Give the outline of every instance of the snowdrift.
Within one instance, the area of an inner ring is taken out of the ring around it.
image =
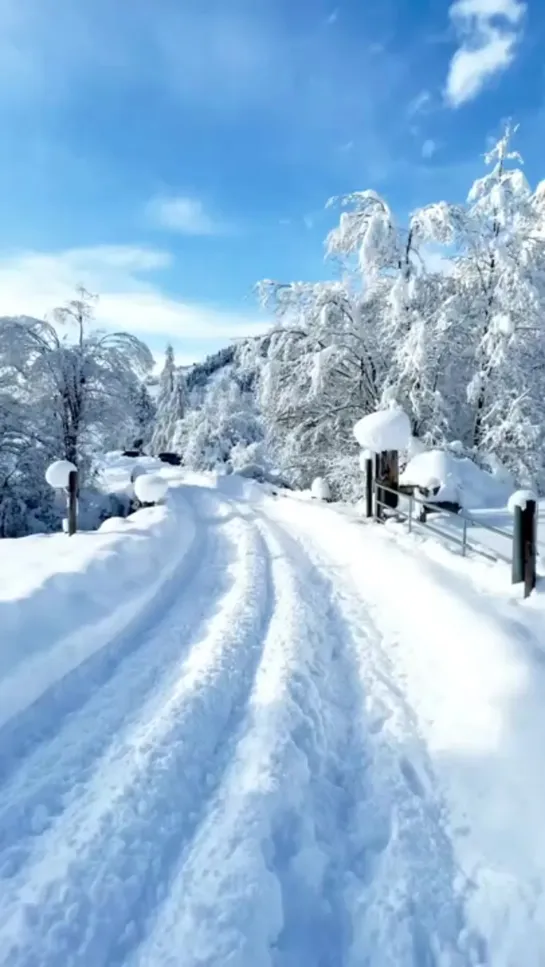
[[[79,533],[70,539],[64,534],[39,535],[0,541],[0,626],[2,633],[0,648],[0,724],[39,696],[44,690],[103,646],[142,614],[188,551],[195,533],[195,524],[180,486],[171,489],[167,504],[141,510],[126,519],[110,519],[97,532]]]
[[[492,508],[506,507],[512,488],[507,479],[489,473],[481,469],[468,458],[458,458],[447,452],[438,450],[432,450],[415,455],[408,463],[400,478],[400,484],[426,488],[439,483],[441,489],[429,501],[450,502],[456,503],[465,509]]]

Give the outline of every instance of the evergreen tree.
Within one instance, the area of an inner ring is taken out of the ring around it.
[[[173,348],[169,345],[166,351],[165,365],[160,377],[155,424],[152,440],[152,450],[155,455],[173,449],[177,424],[184,418],[188,403],[188,396],[184,373],[176,370],[175,365]]]

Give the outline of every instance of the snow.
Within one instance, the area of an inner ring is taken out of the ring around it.
[[[431,450],[417,455],[411,459],[400,476],[400,484],[419,488],[432,489],[439,481],[441,485],[439,491],[430,500],[454,502],[466,509],[502,507],[506,505],[509,494],[509,483],[497,475],[493,475],[482,470],[467,458],[459,458],[448,452],[437,450]]]
[[[370,450],[361,450],[359,457],[359,464],[360,468],[363,472],[367,472],[367,465],[368,461],[373,460],[374,456],[373,452]]]
[[[370,450],[376,453],[391,450],[403,450],[408,446],[411,434],[410,420],[405,412],[400,407],[393,407],[386,410],[378,411],[362,418],[354,427],[354,435],[361,448]]]
[[[314,498],[319,500],[328,501],[331,499],[331,491],[328,482],[323,477],[318,477],[313,482],[311,488],[311,493]]]
[[[69,479],[70,473],[78,471],[76,467],[72,462],[65,460],[60,460],[54,462],[48,466],[45,476],[48,484],[55,489],[66,489],[69,484]]]
[[[0,725],[36,699],[56,681],[75,668],[143,613],[169,575],[175,570],[190,544],[195,525],[188,515],[183,489],[175,488],[173,504],[140,510],[126,519],[113,518],[105,522],[97,532],[77,533],[68,542],[64,534],[37,535],[0,541],[0,626],[2,630],[0,649]]]
[[[537,504],[537,495],[532,490],[518,490],[510,496],[507,504],[509,512],[513,514],[516,508],[526,509],[528,502],[533,502]]]
[[[136,496],[140,502],[153,504],[159,502],[165,498],[168,490],[168,482],[162,477],[155,475],[142,474],[137,476],[134,482],[134,491]]]
[[[509,567],[465,561],[431,540],[356,519],[353,513],[286,491],[273,498],[256,481],[169,470],[170,502],[106,524],[99,533],[0,542],[0,623],[3,633],[0,672],[0,945],[9,967],[109,964],[113,967],[293,967],[297,965],[367,967],[540,967],[545,961],[545,761],[543,757],[545,666],[544,600],[540,589],[525,603],[509,586]]]

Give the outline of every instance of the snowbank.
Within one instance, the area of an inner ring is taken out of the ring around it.
[[[38,697],[43,691],[120,632],[143,612],[187,552],[194,535],[194,523],[181,487],[171,490],[168,504],[141,510],[126,519],[110,519],[97,532],[79,533],[69,539],[63,534],[38,535],[0,541],[0,724]]]
[[[430,501],[446,501],[456,503],[466,509],[505,507],[511,489],[506,481],[479,468],[469,458],[458,458],[447,452],[438,450],[432,450],[417,455],[410,460],[400,478],[400,484],[427,489],[435,489],[435,485],[440,484],[438,492],[430,497]]]
[[[411,436],[411,430],[410,421],[406,413],[400,407],[393,407],[387,410],[379,411],[366,416],[356,423],[353,431],[357,441],[362,448],[378,453],[390,450],[403,450],[408,447]]]

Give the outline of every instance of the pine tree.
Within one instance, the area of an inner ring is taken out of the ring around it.
[[[166,351],[165,365],[160,377],[154,433],[152,439],[152,452],[157,454],[171,450],[174,445],[177,424],[184,418],[188,403],[188,396],[185,378],[182,370],[176,371],[173,348],[169,345]]]

